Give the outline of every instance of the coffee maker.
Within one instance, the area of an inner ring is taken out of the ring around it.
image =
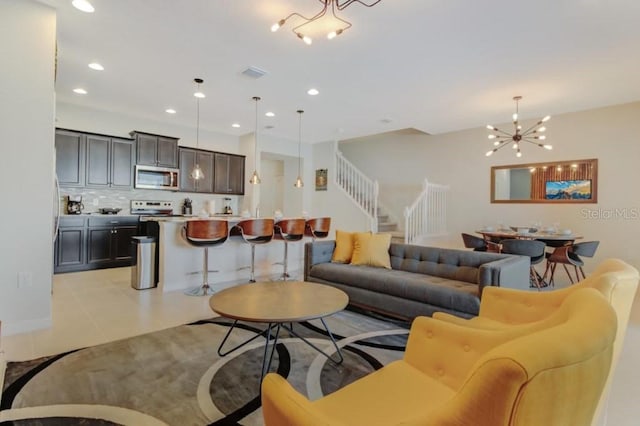
[[[68,196],[67,207],[67,214],[81,214],[82,210],[84,209],[84,205],[82,203],[82,196],[78,195],[70,195]]]

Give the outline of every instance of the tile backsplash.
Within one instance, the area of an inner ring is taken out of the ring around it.
[[[215,203],[215,213],[222,213],[225,203],[225,197],[231,199],[229,203],[234,212],[239,214],[238,207],[241,203],[242,196],[232,195],[221,195],[166,191],[162,190],[125,190],[82,188],[60,187],[60,214],[66,214],[67,195],[81,195],[84,208],[82,214],[98,212],[98,208],[121,208],[120,214],[130,214],[130,200],[150,200],[169,201],[173,202],[174,214],[181,214],[183,203],[186,197],[192,200],[192,208],[193,214],[198,214],[203,210],[207,211],[211,203]]]

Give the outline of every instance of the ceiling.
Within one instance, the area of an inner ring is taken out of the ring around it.
[[[303,109],[303,143],[358,137],[412,127],[431,134],[508,122],[515,107],[512,97],[521,94],[520,115],[525,119],[640,100],[640,0],[383,0],[371,9],[355,3],[339,14],[354,26],[332,41],[316,33],[311,47],[301,42],[291,31],[290,22],[274,34],[269,26],[294,11],[310,17],[322,7],[318,0],[91,0],[96,13],[86,14],[72,7],[71,0],[40,0],[57,9],[58,56],[57,101],[124,113],[131,116],[195,127],[196,106],[194,77],[204,78],[201,90],[208,96],[200,102],[201,128],[233,135],[251,133],[255,125],[253,96],[261,96],[259,126],[272,135],[298,141],[298,109]],[[241,72],[252,65],[268,72],[260,79],[250,79]],[[86,64],[95,61],[103,64],[105,71],[92,71]],[[87,96],[71,92],[77,86],[88,90]],[[305,92],[314,86],[321,94],[311,97]],[[163,112],[170,107],[178,110],[174,116]],[[275,112],[275,118],[264,117],[266,111]]]

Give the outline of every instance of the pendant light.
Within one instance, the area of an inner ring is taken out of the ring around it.
[[[197,90],[194,94],[195,98],[196,96],[197,108],[196,135],[196,150],[199,146],[199,126],[200,110],[199,105],[200,99],[206,97],[200,90],[200,86],[203,82],[203,80],[199,78],[195,78],[194,80],[197,86]],[[190,174],[191,178],[195,180],[200,180],[204,178],[204,174],[202,170],[197,162],[197,154],[196,156],[196,162],[194,167]]]
[[[303,188],[304,184],[301,177],[301,151],[302,129],[302,114],[305,112],[302,110],[296,110],[299,115],[299,131],[298,154],[298,173],[297,178],[293,186],[297,188]]]
[[[258,151],[258,102],[262,98],[255,96],[252,98],[255,102],[255,122],[254,145],[254,171],[249,181],[250,184],[260,184],[261,180],[259,177],[257,170],[257,166],[258,158],[257,159]]]

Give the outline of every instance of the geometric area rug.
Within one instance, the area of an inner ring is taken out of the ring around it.
[[[73,425],[101,426],[114,425],[177,425],[263,425],[259,385],[264,339],[260,338],[223,358],[217,354],[217,349],[231,323],[227,318],[215,318],[30,361],[7,363],[4,387],[0,404],[0,425],[40,425],[44,426]],[[343,353],[344,362],[337,366],[298,339],[291,338],[282,330],[270,371],[283,375],[299,392],[314,400],[333,392],[403,356],[409,330],[408,323],[390,321],[347,310],[324,318]],[[293,325],[296,332],[330,353],[334,348],[318,320]],[[242,342],[262,328],[262,324],[243,323],[243,328],[234,329],[225,347]]]

